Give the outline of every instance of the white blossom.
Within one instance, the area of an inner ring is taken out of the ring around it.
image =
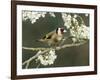
[[[22,19],[25,20],[29,19],[33,25],[36,21],[36,20],[40,18],[41,17],[43,17],[44,19],[46,12],[38,12],[30,11],[24,10],[26,11],[22,11]]]
[[[81,25],[80,30],[79,28],[80,32],[80,37],[82,38],[89,39],[89,35],[90,31],[89,32],[89,27],[88,27],[85,25]]]
[[[62,13],[62,18],[64,22],[64,27],[65,25],[68,30],[71,26],[71,18],[72,18],[70,14]]]
[[[74,13],[74,18],[77,18],[79,16],[75,14]]]
[[[55,17],[56,17],[54,13],[53,12],[49,12],[50,16]]]
[[[24,21],[28,19],[30,20],[33,25],[37,20],[38,19],[41,17],[44,18],[47,13],[48,12],[39,12],[31,11],[23,10],[22,13],[22,20],[24,20]],[[53,12],[49,12],[49,15],[53,17],[56,17],[54,13]]]
[[[45,66],[53,64],[55,60],[57,57],[56,53],[55,55],[55,50],[53,49],[48,52],[42,55],[39,55],[36,61],[38,61],[43,65]],[[41,51],[37,52],[40,53],[41,53]]]
[[[88,15],[90,14],[85,14],[86,17],[90,16]]]
[[[66,28],[70,30],[70,35],[73,36],[72,41],[75,42],[80,41],[84,39],[89,39],[89,26],[88,28],[85,24],[81,23],[79,26],[79,23],[77,19],[77,17],[78,17],[82,18],[76,14],[73,15],[75,16],[71,16],[71,15],[66,13],[62,13],[62,18],[64,22],[64,26],[66,26]],[[86,16],[88,15],[87,13]]]
[[[74,38],[72,38],[72,41],[75,42],[79,41],[83,39],[89,39],[89,27],[86,27],[88,26],[81,24],[83,25],[79,26],[75,29],[70,29],[71,36],[74,36]]]

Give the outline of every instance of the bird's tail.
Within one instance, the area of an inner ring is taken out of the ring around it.
[[[39,39],[35,41],[39,42],[44,42],[44,40],[42,39]]]

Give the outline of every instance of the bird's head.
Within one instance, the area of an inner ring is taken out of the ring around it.
[[[63,33],[68,32],[63,28],[57,28],[56,31],[57,34],[60,35],[65,34]]]

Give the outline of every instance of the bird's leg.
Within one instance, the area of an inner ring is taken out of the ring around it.
[[[59,44],[60,47],[63,43],[64,43],[66,39],[64,37],[64,40],[63,38]]]

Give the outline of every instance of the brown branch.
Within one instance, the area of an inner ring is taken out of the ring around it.
[[[78,46],[82,45],[86,43],[86,41],[78,43],[66,44],[65,45],[58,47],[56,47],[56,50],[59,50],[65,48]]]
[[[22,47],[22,49],[34,51],[36,51],[48,49],[53,49],[51,48],[32,48],[26,47]]]
[[[24,65],[26,64],[26,67],[24,68],[28,68],[30,61],[31,61],[36,58],[40,55],[44,54],[45,53],[54,48],[34,48],[22,47],[24,49],[28,50],[37,51],[41,50],[43,52],[39,53],[38,53],[30,58],[21,64]],[[70,47],[73,47],[82,45],[86,43],[86,41],[78,43],[66,44],[65,45],[58,47],[56,47],[55,50],[58,50]]]

